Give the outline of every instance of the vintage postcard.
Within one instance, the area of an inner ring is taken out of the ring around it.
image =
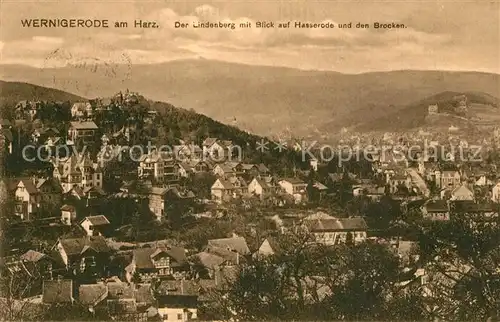
[[[0,318],[6,321],[192,321],[360,320],[374,321],[499,321],[500,313],[500,1],[276,0],[59,0],[0,0]]]

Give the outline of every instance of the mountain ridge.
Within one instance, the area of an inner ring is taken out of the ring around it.
[[[23,81],[73,92],[86,97],[109,96],[121,89],[128,88],[154,100],[168,102],[176,106],[194,110],[222,122],[262,135],[280,134],[306,136],[328,136],[337,133],[341,127],[356,127],[369,120],[373,120],[395,112],[421,99],[444,91],[467,92],[482,92],[498,97],[500,93],[500,75],[482,72],[438,71],[418,71],[407,70],[383,72],[370,72],[359,74],[345,74],[337,72],[297,69],[285,67],[256,66],[200,59],[169,62],[154,65],[108,66],[111,70],[101,72],[82,67],[49,68],[41,69],[3,65],[0,69],[0,78]],[[106,74],[116,75],[111,79]]]

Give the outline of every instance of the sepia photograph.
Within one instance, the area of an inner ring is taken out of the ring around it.
[[[500,321],[500,1],[462,0],[237,0],[0,0],[0,321]]]

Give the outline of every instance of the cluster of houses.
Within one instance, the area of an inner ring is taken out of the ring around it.
[[[93,315],[106,314],[118,319],[148,320],[153,318],[164,321],[184,321],[197,319],[199,306],[216,300],[211,294],[227,291],[238,274],[238,268],[254,259],[280,253],[280,247],[274,242],[278,236],[302,229],[310,232],[313,238],[310,242],[331,245],[342,243],[360,243],[367,239],[367,226],[363,218],[338,218],[320,212],[272,219],[277,221],[275,236],[267,236],[253,253],[244,238],[234,234],[231,238],[209,239],[201,251],[189,250],[165,240],[143,243],[128,243],[118,242],[92,233],[92,229],[107,224],[105,216],[88,217],[82,224],[90,234],[81,237],[61,238],[46,252],[30,250],[23,254],[3,258],[0,273],[5,274],[17,274],[33,280],[33,292],[29,298],[30,303],[44,305],[78,303]]]
[[[66,303],[79,303],[95,314],[106,312],[118,319],[132,318],[143,320],[156,317],[164,321],[184,321],[198,318],[199,304],[212,300],[209,292],[227,290],[239,267],[257,257],[268,256],[281,252],[275,237],[304,229],[314,237],[313,242],[328,245],[343,243],[361,243],[368,239],[369,227],[362,217],[338,218],[322,212],[275,217],[276,234],[259,240],[260,246],[252,253],[244,237],[236,237],[208,240],[202,252],[187,249],[170,241],[157,241],[145,243],[120,243],[113,240],[108,215],[80,209],[92,209],[107,197],[116,198],[136,194],[138,202],[144,201],[155,219],[162,222],[173,205],[188,205],[199,202],[216,207],[242,200],[254,200],[270,206],[296,205],[321,200],[347,181],[353,197],[367,197],[376,202],[387,195],[402,201],[424,201],[420,207],[423,217],[430,220],[450,220],[452,214],[467,213],[490,218],[497,215],[500,202],[500,182],[492,174],[497,169],[474,167],[464,163],[452,170],[442,168],[438,161],[422,158],[416,163],[387,151],[371,154],[372,177],[363,179],[345,170],[338,173],[330,173],[320,181],[298,176],[279,178],[266,165],[235,161],[235,153],[242,152],[228,139],[208,137],[199,145],[183,142],[166,151],[154,149],[138,156],[134,182],[143,183],[147,190],[137,193],[133,182],[124,181],[118,193],[105,190],[105,165],[100,159],[112,159],[115,148],[109,142],[130,138],[130,127],[126,126],[117,132],[100,136],[100,151],[94,159],[89,154],[70,150],[68,155],[51,158],[52,174],[44,177],[37,176],[5,179],[1,182],[13,202],[13,214],[24,223],[49,219],[63,227],[78,227],[81,237],[62,237],[48,250],[32,250],[3,259],[2,267],[12,274],[21,272],[30,277],[39,276],[41,294],[31,294],[43,304]],[[55,128],[34,129],[31,140],[49,150],[60,144],[70,146],[79,141],[87,145],[99,143],[100,130],[92,118],[96,112],[139,102],[138,94],[126,92],[117,95],[111,100],[98,99],[71,105],[72,120],[67,133],[61,133]],[[198,174],[208,174],[213,180],[209,189],[210,200],[202,200],[182,183]],[[20,102],[16,107],[16,117],[34,118],[44,102]],[[9,121],[1,120],[0,129],[6,139],[12,127]],[[316,171],[322,166],[317,159],[311,159],[311,170]],[[154,118],[154,110],[147,114]],[[438,113],[437,105],[431,112]],[[452,156],[445,154],[450,162]]]

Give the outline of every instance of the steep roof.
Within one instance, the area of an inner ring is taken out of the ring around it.
[[[35,184],[33,181],[33,179],[24,177],[22,178],[18,178],[12,179],[9,183],[9,190],[13,191],[17,190],[18,187],[20,183],[21,183],[29,194],[36,194],[38,193],[38,189],[37,189]]]
[[[301,179],[297,178],[284,178],[282,179],[281,180],[281,181],[285,181],[289,182],[294,185],[299,184],[306,184],[306,182]]]
[[[109,300],[130,299],[134,299],[135,297],[134,290],[133,286],[127,283],[121,282],[110,282],[106,284],[108,289],[108,298]]]
[[[312,186],[317,189],[320,190],[328,190],[328,187],[321,183],[317,181],[315,181]]]
[[[216,138],[207,138],[203,141],[202,145],[206,147],[210,147],[211,146],[219,140]]]
[[[189,257],[190,262],[198,262],[203,266],[210,269],[214,269],[214,268],[219,266],[225,262],[224,258],[215,254],[207,252],[200,252]]]
[[[457,187],[452,191],[452,195],[461,194],[472,194],[473,196],[473,193],[469,188],[464,185],[462,185]]]
[[[44,254],[43,253],[32,250],[28,250],[27,252],[20,256],[20,259],[23,260],[33,262],[37,262],[42,259],[48,256]]]
[[[426,202],[425,207],[428,212],[448,212],[449,210],[448,204],[446,200],[428,200],[430,201]]]
[[[214,239],[208,240],[208,244],[207,246],[208,248],[213,247],[217,247],[230,250],[235,251],[242,255],[247,255],[251,252],[250,251],[246,242],[245,238],[241,237],[230,237],[232,238],[228,238]]]
[[[140,304],[153,304],[155,303],[155,299],[153,295],[151,284],[147,284],[146,283],[142,284],[135,284],[134,295],[137,303]]]
[[[63,247],[67,255],[77,255],[81,254],[88,249],[91,249],[97,252],[101,253],[105,253],[110,252],[110,249],[106,242],[105,238],[101,236],[88,236],[79,238],[60,239],[59,241]]]
[[[181,266],[185,264],[186,260],[185,249],[181,247],[171,246],[166,247],[150,248],[151,247],[134,249],[133,252],[133,260],[137,268],[141,268],[143,269],[150,268],[154,268],[154,265],[152,259],[157,255],[163,252],[172,258],[175,262],[171,263],[171,266]]]
[[[110,223],[107,218],[103,215],[100,215],[96,216],[91,216],[85,217],[84,221],[85,220],[87,220],[94,226],[98,226],[110,224]]]
[[[92,121],[74,121],[70,122],[70,127],[76,129],[83,129],[81,130],[88,129],[98,129],[98,126]]]
[[[270,172],[269,171],[269,169],[262,163],[261,163],[257,166],[259,171],[259,172],[264,173]]]
[[[360,217],[355,217],[351,218],[345,218],[323,219],[319,219],[312,222],[310,226],[310,230],[314,232],[329,231],[343,231],[366,230],[368,227],[364,219]]]
[[[107,297],[108,293],[108,288],[106,284],[102,283],[96,284],[83,284],[79,286],[79,303],[86,305],[95,305]]]
[[[73,281],[68,279],[64,280],[60,280],[44,281],[43,284],[42,298],[42,302],[51,304],[56,303],[67,303],[73,301]]]
[[[196,281],[192,280],[164,280],[163,279],[156,290],[157,294],[161,296],[170,295],[198,296],[199,294],[200,287]]]

